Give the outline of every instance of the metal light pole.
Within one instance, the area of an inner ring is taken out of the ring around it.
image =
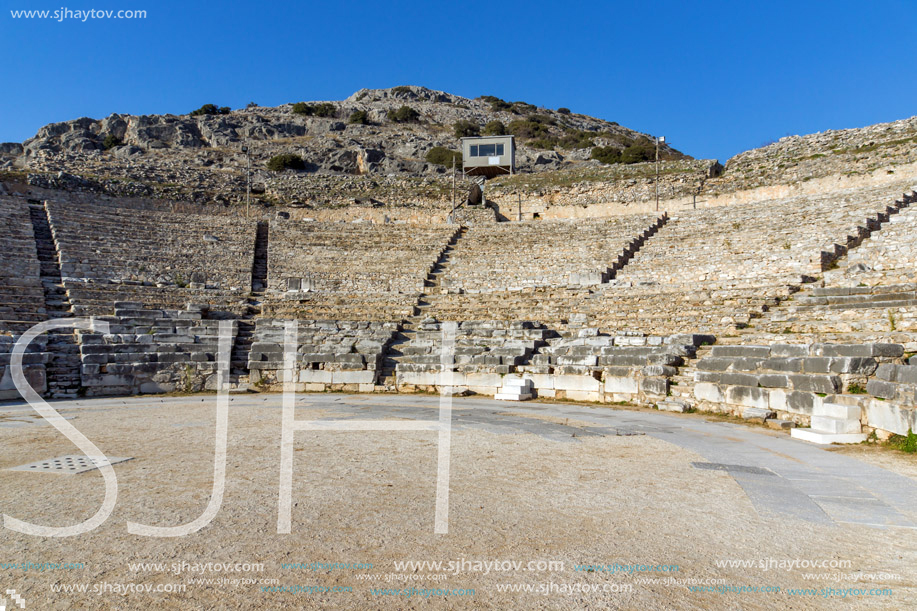
[[[455,172],[456,168],[456,159],[453,154],[452,161],[452,208],[449,221],[451,224],[455,222],[454,216],[455,210],[456,176]]]
[[[250,212],[251,181],[251,161],[249,149],[248,145],[243,145],[242,152],[246,154],[247,158],[247,169],[246,192],[246,218],[249,218]]]
[[[665,142],[665,137],[657,136],[655,139],[656,148],[655,153],[656,177],[655,184],[655,194],[656,206],[655,208],[658,213],[659,207],[659,144]]]

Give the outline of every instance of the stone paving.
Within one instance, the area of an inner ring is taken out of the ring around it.
[[[644,410],[637,411],[557,403],[508,404],[488,399],[454,398],[452,405],[452,430],[480,430],[500,436],[532,434],[546,441],[545,465],[550,463],[550,443],[574,444],[587,437],[647,435],[701,455],[709,464],[694,462],[693,467],[725,471],[739,484],[759,514],[793,518],[820,524],[855,524],[871,527],[917,529],[917,481],[851,457],[793,439],[785,434],[731,423],[708,420],[699,415],[675,415]],[[435,420],[440,397],[427,395],[352,395],[320,393],[297,395],[297,408],[325,410],[324,420]],[[104,399],[52,402],[66,418],[88,411],[143,410],[173,404],[212,401],[212,397]],[[43,423],[25,403],[0,403],[0,428],[18,428]],[[232,405],[236,408],[255,406],[267,409],[281,408],[281,394],[233,396]]]

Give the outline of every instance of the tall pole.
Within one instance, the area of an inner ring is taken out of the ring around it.
[[[659,139],[658,135],[655,139],[656,143],[655,159],[656,171],[655,188],[656,210],[658,213],[659,207]]]
[[[247,183],[246,206],[246,218],[249,218],[250,214],[251,186],[251,161],[250,150],[246,147],[247,157]]]
[[[452,210],[450,214],[450,223],[454,223],[455,203],[456,176],[456,159],[453,154],[452,165]]]

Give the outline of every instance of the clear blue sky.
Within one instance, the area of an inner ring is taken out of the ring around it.
[[[572,1],[416,2],[385,1],[300,3],[61,0],[56,3],[4,0],[0,23],[0,83],[0,141],[23,141],[46,123],[86,116],[101,118],[113,112],[141,114],[186,112],[208,102],[239,108],[251,100],[266,106],[302,100],[342,99],[360,88],[418,84],[470,97],[488,94],[554,108],[563,106],[669,139],[673,146],[696,157],[722,159],[780,137],[901,119],[917,114],[917,47],[913,35],[917,6],[913,0],[809,2]],[[143,20],[65,20],[12,19],[11,9],[141,9],[149,14]]]

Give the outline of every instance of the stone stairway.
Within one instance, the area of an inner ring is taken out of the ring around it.
[[[46,208],[39,205],[30,205],[29,211],[34,233],[40,268],[40,277],[44,292],[45,308],[49,320],[72,317],[71,304],[62,282],[59,257]],[[80,354],[73,330],[60,329],[48,332],[47,349],[51,354],[51,359],[47,366],[48,396],[52,398],[77,398],[81,386],[80,373]]]
[[[833,403],[825,403],[815,406],[811,418],[811,428],[795,428],[790,431],[792,437],[819,444],[846,443],[859,443],[866,440],[866,435],[861,432],[861,407]]]
[[[250,389],[248,364],[251,347],[254,341],[254,335],[256,323],[254,319],[262,313],[262,299],[267,288],[269,240],[269,223],[260,220],[257,224],[253,254],[250,294],[247,311],[236,323],[236,333],[232,349],[230,363],[230,390],[245,391]]]
[[[678,368],[678,373],[670,378],[670,385],[669,390],[671,394],[671,398],[684,402],[689,406],[694,405],[694,391],[696,367],[697,362],[704,358],[709,356],[712,348],[710,345],[698,346],[694,358],[686,358],[684,365]]]
[[[377,383],[389,390],[395,391],[395,369],[404,356],[404,349],[414,338],[418,325],[428,317],[427,311],[432,305],[425,300],[426,295],[441,292],[441,279],[448,269],[450,257],[456,244],[467,231],[467,227],[462,226],[456,231],[430,270],[424,283],[424,292],[420,296],[414,308],[414,314],[403,321],[389,343],[383,356],[381,368]]]
[[[252,284],[251,289],[253,293],[262,292],[267,288],[268,258],[269,242],[269,227],[268,223],[264,221],[260,221],[257,225],[252,272]]]

